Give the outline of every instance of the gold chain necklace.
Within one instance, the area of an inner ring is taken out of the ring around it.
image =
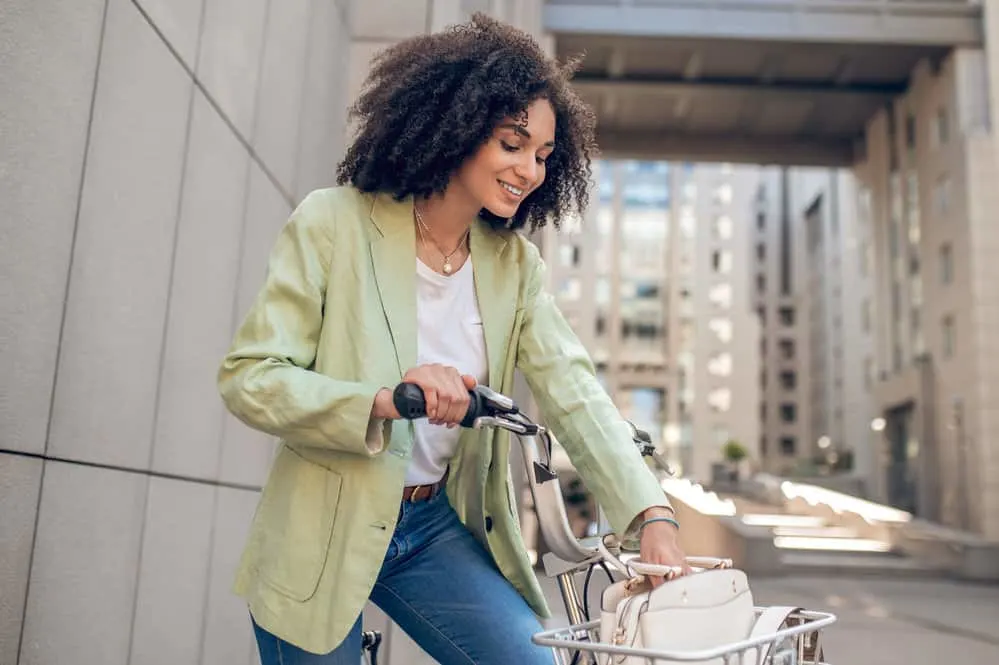
[[[466,230],[458,244],[452,252],[448,253],[444,251],[433,237],[429,229],[425,223],[418,207],[414,206],[415,215],[418,223],[418,227],[420,234],[421,240],[426,246],[426,236],[430,237],[431,242],[444,259],[444,263],[442,269],[445,275],[449,275],[453,272],[453,267],[450,260],[464,245],[470,230]]]

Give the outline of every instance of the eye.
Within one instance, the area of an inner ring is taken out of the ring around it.
[[[507,141],[500,140],[501,145],[504,150],[508,152],[515,152],[519,150],[519,146],[514,146],[506,142]]]

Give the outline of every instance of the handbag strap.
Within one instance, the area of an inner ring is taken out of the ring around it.
[[[757,619],[749,636],[750,640],[776,634],[792,614],[800,610],[802,608],[790,606],[769,606],[763,610]],[[743,665],[759,665],[766,662],[774,645],[771,641],[746,650],[743,657]],[[754,658],[750,659],[750,654],[754,654]]]

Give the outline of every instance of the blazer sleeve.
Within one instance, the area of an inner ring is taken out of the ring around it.
[[[383,386],[336,380],[313,370],[322,327],[326,286],[332,253],[332,225],[335,213],[326,195],[321,190],[306,197],[285,224],[271,252],[265,282],[223,360],[217,376],[219,390],[226,407],[243,423],[293,443],[371,456],[383,451],[392,422],[370,417],[375,395]]]
[[[561,313],[552,296],[543,287],[545,266],[537,250],[532,244],[527,255],[532,264],[523,301],[525,310],[517,352],[517,365],[527,382],[543,416],[562,444],[580,475],[603,509],[615,532],[628,540],[635,535],[636,517],[648,507],[670,505],[665,493],[633,443],[630,429],[597,378],[591,358]]]

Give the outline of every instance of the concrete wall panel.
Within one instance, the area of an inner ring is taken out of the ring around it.
[[[57,663],[99,663],[103,665],[126,665],[135,593],[147,476],[59,462],[47,462],[45,472],[31,574],[20,665],[51,665]]]
[[[59,456],[140,468],[147,466],[175,230],[191,81],[129,0],[110,0],[108,18],[67,308],[64,338],[54,403],[50,452]]]
[[[206,4],[197,71],[198,76],[212,98],[216,101],[242,137],[248,140],[252,136],[267,6],[267,0],[205,0]]]
[[[27,586],[41,480],[42,460],[6,454],[0,454],[0,504],[3,508],[3,517],[0,521],[0,663],[16,663],[23,620],[24,604]]]
[[[137,665],[173,665],[198,662],[211,548],[212,519],[215,490],[209,485],[153,477],[149,483],[130,662]]]
[[[200,29],[205,0],[133,0],[156,28],[189,69],[195,69]]]
[[[236,288],[247,181],[248,154],[199,90],[195,95],[183,197],[179,222],[160,388],[153,467],[157,471],[204,478],[216,478],[218,471],[223,409],[216,385],[217,366],[229,344],[233,292]]]
[[[293,194],[297,202],[314,189],[328,186],[334,182],[336,164],[341,159],[344,146],[343,130],[347,108],[352,100],[344,91],[348,68],[353,65],[346,59],[349,40],[341,12],[330,2],[314,1],[313,17],[308,37],[309,45],[306,68],[306,78],[298,136],[298,161]]]
[[[104,0],[14,0],[0,3],[0,200],[4,213],[0,218],[0,443],[5,448],[39,453],[44,450],[66,286],[104,14]]]
[[[236,568],[243,549],[252,517],[256,508],[259,493],[219,487],[215,512],[210,574],[207,591],[208,595],[204,628],[204,642],[200,665],[214,665],[218,663],[240,663],[249,661],[255,648],[249,612],[244,602],[233,594],[231,590]]]
[[[287,193],[293,191],[303,88],[307,69],[306,56],[309,44],[301,35],[308,34],[314,3],[310,0],[285,0],[270,3],[266,31],[258,104],[258,113],[253,139],[254,146],[261,160],[274,175]]]

